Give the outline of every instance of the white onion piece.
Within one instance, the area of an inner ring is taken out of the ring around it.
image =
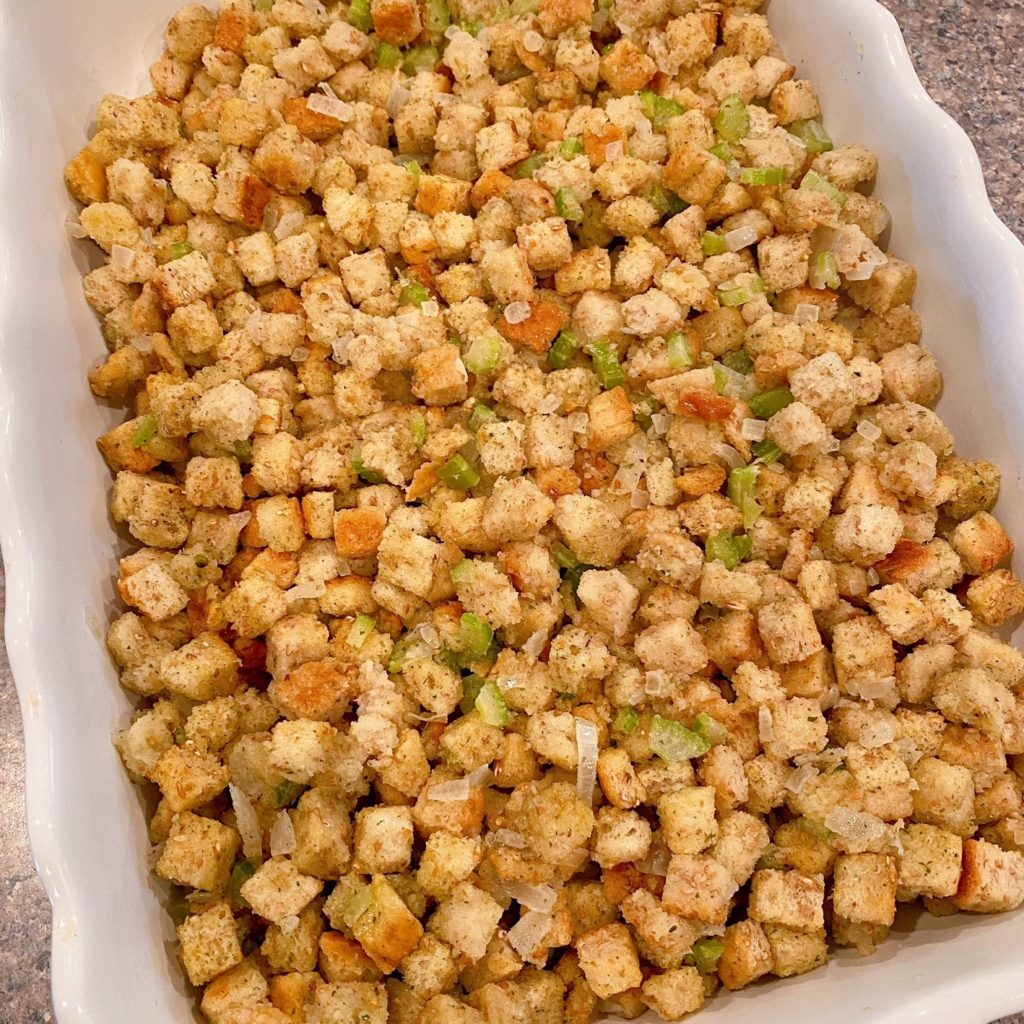
[[[624,155],[625,149],[625,143],[621,140],[617,140],[610,143],[605,146],[605,161],[610,162],[620,158]]]
[[[332,354],[335,361],[343,366],[348,363],[349,359],[348,347],[350,342],[350,337],[340,337],[335,339],[331,342]]]
[[[892,742],[895,738],[895,728],[893,722],[887,719],[883,719],[878,721],[865,723],[860,729],[858,738],[860,745],[868,749],[873,749],[885,746]]]
[[[441,644],[440,634],[435,626],[428,622],[422,623],[414,630],[431,649],[436,650],[440,648]]]
[[[324,94],[312,93],[307,99],[307,109],[333,119],[341,123],[347,123],[353,120],[355,111],[351,104],[335,97]]]
[[[630,505],[632,509],[643,509],[648,507],[650,503],[650,496],[648,492],[644,490],[637,489],[632,492],[630,496]]]
[[[655,435],[659,437],[664,436],[670,427],[672,422],[672,418],[671,414],[658,411],[652,414],[651,417],[652,430]]]
[[[230,783],[229,790],[242,843],[242,849],[246,859],[256,862],[262,861],[263,852],[261,827],[256,809],[249,797],[236,784]]]
[[[154,347],[153,339],[151,335],[138,335],[131,338],[130,343],[135,349],[144,354],[152,352]]]
[[[544,628],[532,633],[524,644],[522,649],[525,654],[532,659],[536,660],[543,650],[548,638],[548,632]]]
[[[541,946],[551,927],[553,917],[549,914],[538,911],[530,910],[522,916],[519,920],[507,933],[507,940],[514,950],[525,960],[530,959],[537,948]]]
[[[488,845],[499,845],[517,849],[525,849],[528,845],[525,836],[518,832],[505,828],[500,828],[488,833],[485,837],[485,843]]]
[[[595,785],[598,754],[598,729],[595,724],[584,719],[577,718],[575,724],[575,733],[578,756],[577,779],[577,792],[583,803],[589,806],[592,800]]]
[[[867,441],[872,442],[878,440],[882,433],[881,429],[874,423],[868,420],[860,420],[856,427],[856,433]]]
[[[300,924],[300,918],[296,915],[288,915],[280,920],[279,927],[283,935],[289,935],[295,932],[298,928]]]
[[[725,233],[723,237],[727,248],[731,252],[737,252],[757,242],[759,237],[757,231],[751,227],[744,226]]]
[[[438,302],[432,298],[421,303],[420,310],[423,316],[435,318],[439,315],[440,309]]]
[[[884,678],[862,681],[851,688],[856,690],[859,696],[865,700],[875,700],[895,703],[898,697],[895,677],[884,677]]]
[[[770,709],[763,705],[758,708],[758,727],[759,739],[762,744],[766,744],[774,741],[774,734],[773,717]]]
[[[533,53],[538,53],[544,48],[544,39],[540,34],[533,30],[529,30],[523,34],[522,41],[524,49],[528,52]]]
[[[805,323],[818,322],[820,317],[820,307],[814,303],[798,303],[795,307],[793,317],[797,323]]]
[[[288,855],[294,852],[297,847],[297,840],[291,817],[286,810],[281,810],[275,819],[270,835],[270,852],[273,857]]]
[[[305,220],[305,216],[300,210],[291,210],[280,216],[273,230],[274,238],[280,241],[293,235],[303,226]]]
[[[325,595],[327,590],[325,582],[320,580],[298,583],[285,592],[284,596],[290,601],[299,600],[316,599]]]
[[[866,844],[882,838],[888,830],[884,822],[874,815],[844,807],[837,807],[830,811],[823,823],[828,829],[843,838],[859,844]]]
[[[518,324],[527,321],[531,314],[531,307],[529,303],[524,301],[512,301],[504,308],[504,317],[508,324]]]
[[[467,779],[462,778],[433,785],[427,788],[427,799],[441,802],[454,802],[467,800],[470,796],[470,785]]]
[[[240,531],[246,527],[252,518],[252,512],[245,510],[240,512],[231,514],[227,517],[229,521],[236,530]]]
[[[458,24],[452,23],[445,30],[443,34],[445,38],[449,41],[453,39],[463,31]]]
[[[550,913],[556,902],[557,894],[554,888],[545,884],[536,885],[523,883],[507,883],[503,886],[509,895],[529,911],[537,911],[545,914]]]
[[[716,456],[721,459],[731,469],[741,468],[745,465],[745,461],[739,451],[732,446],[724,443],[715,443],[712,447]]]
[[[570,414],[565,418],[568,425],[574,434],[585,434],[589,427],[589,415],[581,411],[577,411]]]
[[[495,781],[495,777],[488,764],[486,764],[471,772],[465,777],[465,781],[473,788],[484,788],[492,785]]]
[[[809,780],[819,774],[818,768],[812,764],[804,764],[793,771],[789,776],[784,784],[786,789],[798,794],[802,791]]]
[[[85,228],[76,219],[68,218],[65,223],[67,233],[74,239],[84,239],[89,237]]]
[[[552,414],[557,412],[561,406],[562,402],[562,397],[557,394],[547,394],[537,403],[537,411],[541,414]]]
[[[669,677],[665,670],[655,669],[647,672],[645,677],[644,690],[646,694],[650,696],[659,697],[668,695],[671,689],[671,685]]]
[[[303,346],[298,346],[293,350],[290,358],[292,362],[297,363],[305,362],[311,354],[309,349]]]
[[[764,439],[767,423],[766,421],[757,419],[747,418],[742,421],[740,434],[745,440],[758,441]]]
[[[119,270],[128,270],[134,265],[136,257],[135,251],[128,247],[117,244],[113,244],[111,251],[111,266]]]
[[[641,872],[662,877],[666,877],[671,854],[666,846],[657,845],[652,847],[647,857],[640,861],[636,861],[636,866]]]
[[[880,577],[877,571],[874,567],[869,567],[866,571],[866,580],[869,586],[876,586],[880,581]]]
[[[390,117],[394,118],[401,111],[411,98],[411,93],[402,83],[397,76],[393,82],[386,101],[386,109]]]

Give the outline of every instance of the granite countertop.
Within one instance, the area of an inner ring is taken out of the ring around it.
[[[1024,18],[1024,0],[884,0],[901,24],[917,69],[927,89],[964,127],[978,148],[996,213],[1024,240],[1024,183],[1019,172],[1019,158],[1024,149],[1024,122],[1019,105],[1024,97],[1015,67],[1017,31]],[[33,870],[27,846],[23,800],[24,764],[20,718],[2,636],[3,569],[0,563],[0,822],[0,1004],[6,1024],[42,1024],[52,1020],[48,973],[50,918],[44,891]],[[1002,1024],[1024,1024],[1024,1013],[1006,1019]]]

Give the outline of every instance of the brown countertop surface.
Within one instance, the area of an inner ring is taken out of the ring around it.
[[[1024,16],[1024,0],[883,0],[901,24],[920,77],[933,97],[960,122],[978,148],[996,213],[1024,240],[1024,181],[1018,164],[1024,149],[1024,117],[1021,112],[1022,92],[1015,45]],[[6,1024],[43,1024],[53,1019],[49,990],[50,910],[28,852],[23,801],[24,765],[20,716],[2,636],[3,568],[0,563],[0,886],[0,1004]],[[1024,1024],[1024,1013],[1006,1019],[1002,1024]]]

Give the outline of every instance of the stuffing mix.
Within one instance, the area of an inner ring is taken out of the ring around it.
[[[899,904],[920,901],[933,914],[1010,911],[1024,901],[1024,657],[994,631],[1024,609],[1024,585],[1004,564],[1014,545],[992,513],[1001,477],[994,465],[961,457],[934,406],[943,383],[913,307],[915,268],[886,250],[888,211],[870,194],[878,159],[865,147],[830,140],[814,89],[783,56],[755,0],[360,0],[225,0],[218,13],[191,4],[171,18],[149,96],[102,98],[93,139],[66,167],[67,187],[84,206],[70,230],[107,254],[84,282],[110,352],[89,378],[98,398],[127,407],[129,418],[98,440],[114,479],[110,514],[136,542],[116,581],[126,609],[109,627],[108,648],[139,709],[115,743],[131,775],[159,798],[149,825],[155,873],[169,883],[182,963],[210,1024],[583,1024],[606,1017],[682,1019],[722,988],[814,970],[843,945],[868,953],[887,936]]]

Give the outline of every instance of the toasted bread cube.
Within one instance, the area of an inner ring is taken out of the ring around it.
[[[220,892],[226,887],[240,843],[239,835],[235,830],[214,820],[183,812],[173,818],[169,834],[156,866],[156,873],[168,880],[187,887],[209,892]]]
[[[869,853],[859,853],[840,856],[835,865],[833,888],[833,905],[835,914],[845,921],[855,924],[890,926],[893,922],[896,908],[897,868],[893,858],[881,854]]]
[[[778,924],[806,931],[816,931],[824,928],[823,904],[825,891],[822,875],[808,876],[796,871],[784,871],[772,869],[761,869],[753,874],[750,902],[748,913],[754,920],[764,923]]]
[[[389,973],[417,946],[423,934],[423,928],[402,899],[384,876],[375,875],[368,889],[366,905],[354,920],[350,913],[347,919],[353,934],[373,961],[382,972]]]
[[[902,834],[903,851],[898,870],[899,898],[904,900],[924,896],[941,898],[955,895],[960,880],[963,848],[963,842],[960,836],[931,825],[910,823]]]
[[[254,519],[260,534],[267,547],[272,551],[281,552],[296,552],[302,547],[306,539],[299,499],[282,494],[272,496],[255,504],[255,514]]]
[[[194,251],[178,259],[172,260],[162,265],[156,272],[151,280],[153,285],[163,302],[171,309],[190,304],[204,298],[216,289],[216,280],[207,259],[200,251]]]
[[[594,841],[593,859],[603,867],[608,868],[620,864],[643,860],[649,852],[651,841],[651,825],[636,812],[606,806],[599,811],[597,817],[596,837]]]
[[[350,1024],[389,1024],[387,990],[383,984],[364,982],[325,983],[319,982],[315,990],[313,999],[307,1010],[308,1016],[325,1024]],[[261,1021],[252,1024],[265,1024]]]
[[[731,900],[738,887],[728,869],[710,857],[700,855],[674,854],[670,861],[664,887],[663,902],[669,910],[684,917],[693,917],[710,923],[724,924],[727,918]]]
[[[231,1015],[241,1008],[247,1009],[265,1004],[269,993],[267,980],[253,959],[248,958],[215,978],[204,990],[201,1005],[202,1013],[213,1024],[221,1024],[232,1019]]]
[[[240,660],[230,646],[213,633],[205,633],[166,656],[160,661],[160,675],[169,691],[196,701],[204,701],[232,694],[237,685]]]
[[[622,572],[614,570],[589,570],[582,574],[577,592],[580,601],[588,610],[596,623],[617,638],[621,638],[630,628],[639,600],[639,592]]]
[[[828,950],[824,931],[814,932],[806,932],[779,925],[767,924],[764,929],[770,948],[772,960],[771,972],[779,977],[788,977],[804,973],[824,965],[828,958]]]
[[[893,641],[880,621],[873,617],[861,617],[838,623],[833,630],[833,658],[840,690],[853,694],[859,694],[859,687],[863,683],[895,676],[896,662]]]
[[[599,998],[606,998],[616,993],[639,986],[643,980],[636,948],[628,928],[622,923],[613,923],[589,930],[577,938],[576,945],[580,966],[591,988]]]
[[[652,670],[660,669],[681,674],[690,674],[698,672],[707,664],[709,657],[707,648],[701,635],[691,623],[681,618],[670,618],[647,628],[637,637],[635,645],[637,654],[647,669]]]
[[[820,115],[820,107],[813,87],[809,81],[795,79],[780,82],[772,92],[769,102],[769,111],[777,117],[780,124],[786,125],[798,120],[812,119]]]
[[[699,1009],[703,1004],[705,996],[705,984],[700,974],[694,967],[681,967],[653,975],[644,982],[642,987],[644,999],[648,1006],[664,1019],[670,1021],[680,1020],[685,1016]]]
[[[588,447],[593,451],[607,451],[617,444],[631,436],[635,428],[633,409],[624,388],[616,387],[609,391],[602,392],[589,401],[587,408],[589,418],[588,433]]]
[[[325,924],[320,903],[314,900],[298,916],[298,920],[290,919],[284,927],[274,924],[268,925],[260,951],[272,968],[278,971],[302,972],[315,970],[318,961],[319,941]]]
[[[331,983],[372,980],[379,976],[376,966],[363,950],[359,943],[337,932],[327,931],[320,936],[317,962],[321,973]],[[303,913],[308,913],[314,904]]]
[[[1016,909],[1024,900],[1024,854],[1016,851],[1004,850],[984,840],[969,839],[964,842],[962,872],[957,892],[952,899],[953,904],[962,910],[983,913],[995,913]]]
[[[771,707],[773,738],[765,745],[768,753],[781,759],[823,750],[828,742],[828,726],[818,701],[807,698],[793,697]]]
[[[444,344],[422,352],[413,359],[413,393],[429,405],[450,405],[463,401],[467,394],[468,375],[456,346]]]
[[[242,476],[238,461],[232,458],[220,457],[208,458],[197,456],[189,459],[185,473],[185,494],[190,503],[199,508],[213,509],[224,508],[235,510],[241,509],[244,499]]]
[[[418,7],[414,0],[372,0],[370,7],[374,29],[383,40],[396,46],[403,46],[413,41],[420,33],[422,26]]]
[[[296,809],[291,815],[296,838],[296,848],[290,856],[296,867],[305,874],[324,879],[335,879],[348,870],[350,860],[349,843],[351,830],[348,811],[344,801],[332,788],[315,786],[303,794]]]
[[[352,509],[342,509],[334,512],[334,536],[339,555],[344,558],[363,558],[376,554],[381,542],[386,524],[386,515],[382,509],[373,507]]]
[[[356,820],[353,870],[364,873],[397,873],[407,870],[411,861],[413,837],[412,808],[399,806],[367,808],[357,814]]]
[[[121,588],[121,593],[127,604],[139,610],[144,616],[155,621],[165,621],[184,609],[188,602],[188,594],[171,575],[163,565],[157,562],[153,562],[128,576]]]
[[[911,265],[889,254],[887,263],[877,268],[871,278],[863,281],[849,281],[847,288],[849,296],[861,307],[877,314],[884,314],[896,307],[909,304],[916,288],[917,272]]]
[[[953,765],[932,756],[919,761],[911,772],[918,786],[913,792],[914,817],[916,821],[933,825],[963,837],[972,835],[976,826],[974,804],[974,784],[970,769],[961,765]]]
[[[757,622],[758,630],[770,659],[779,664],[786,664],[806,659],[820,650],[823,645],[811,608],[804,601],[791,598],[771,602],[763,605],[757,611]]]
[[[950,722],[968,724],[994,736],[1001,735],[1013,702],[1012,696],[1005,686],[984,669],[971,668],[953,671],[939,678],[933,687],[932,698],[936,706]]]
[[[714,842],[718,835],[718,824],[715,818],[715,790],[709,786],[680,789],[663,795],[658,802],[657,808],[663,839],[673,853],[699,854]]]
[[[241,962],[244,958],[230,905],[225,902],[219,902],[206,907],[202,913],[188,916],[178,930],[181,958],[190,982],[195,985],[204,985],[213,978]]]
[[[486,1018],[480,1011],[452,996],[443,994],[432,996],[426,1003],[415,1019],[416,1024],[486,1024]]]
[[[455,951],[474,963],[484,956],[502,913],[502,907],[491,897],[468,881],[460,881],[453,886],[450,896],[439,904],[430,920],[429,928],[451,946]]]
[[[421,888],[431,896],[440,901],[448,898],[456,884],[468,878],[479,864],[482,854],[480,839],[461,836],[442,831],[433,833],[427,839],[425,848],[420,858],[416,878]]]
[[[229,778],[228,769],[214,756],[186,747],[173,746],[164,754],[153,769],[152,778],[160,788],[168,807],[175,813],[193,809],[213,799],[227,786]]]
[[[677,194],[687,203],[704,206],[711,200],[715,192],[726,178],[726,168],[723,162],[700,147],[685,141],[671,155],[663,170],[663,182],[666,187]]]
[[[983,668],[1006,686],[1016,691],[1024,677],[1024,654],[1012,646],[985,632],[978,630],[971,630],[958,642],[957,648],[972,667]]]
[[[992,569],[1013,552],[1014,544],[998,521],[988,512],[978,511],[971,518],[958,524],[950,536],[950,541],[962,560],[965,569],[969,574],[976,575],[987,572]]]
[[[1014,618],[1024,612],[1024,585],[1009,569],[997,569],[988,572],[972,581],[967,591],[967,600],[968,606],[976,621],[989,626],[999,626],[1009,619]]]
[[[265,862],[241,887],[240,893],[258,915],[276,924],[280,924],[284,918],[298,915],[323,889],[323,881],[302,874],[288,858],[277,857]]]
[[[718,964],[718,975],[726,989],[736,990],[746,986],[770,971],[773,963],[770,946],[762,926],[755,921],[747,919],[740,921],[726,929],[722,940],[724,948]]]
[[[590,290],[605,291],[611,289],[611,261],[608,251],[598,246],[575,251],[567,262],[555,272],[555,287],[558,295],[569,295]]]

